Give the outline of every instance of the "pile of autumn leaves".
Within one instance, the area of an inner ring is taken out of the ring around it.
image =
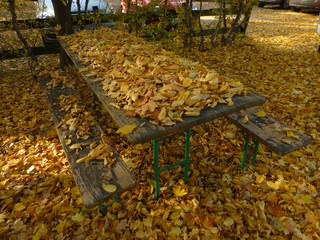
[[[145,41],[121,31],[113,30],[109,28],[102,28],[95,31],[83,31],[73,35],[62,37],[72,51],[78,54],[80,59],[84,65],[89,66],[79,70],[86,73],[86,77],[94,77],[94,82],[101,82],[106,95],[115,100],[113,106],[123,109],[127,116],[138,116],[151,119],[154,124],[168,125],[174,125],[176,121],[183,121],[183,116],[199,116],[202,109],[209,107],[214,107],[219,103],[233,104],[232,99],[233,95],[245,93],[242,83],[220,76],[217,72],[198,63],[180,57],[172,52],[167,51]]]

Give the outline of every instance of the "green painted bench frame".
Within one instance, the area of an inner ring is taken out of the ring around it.
[[[274,118],[269,115],[262,117],[257,117],[257,113],[262,110],[252,107],[239,112],[234,113],[226,116],[227,119],[240,128],[244,135],[244,147],[241,164],[241,169],[244,169],[246,161],[248,154],[248,150],[250,146],[250,142],[253,142],[254,147],[254,151],[252,157],[252,165],[256,164],[257,155],[260,143],[265,145],[269,149],[277,154],[281,156],[285,155],[304,146],[305,146],[311,142],[310,138],[297,131],[294,131],[294,134],[299,137],[299,139],[288,137],[284,128],[294,129]],[[277,124],[280,131],[277,131],[273,124]],[[250,121],[242,121],[245,117]]]

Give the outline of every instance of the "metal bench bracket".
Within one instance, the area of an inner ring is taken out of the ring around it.
[[[102,212],[106,211],[107,208],[113,204],[117,202],[120,202],[120,199],[118,197],[114,197],[114,200],[111,202],[105,205],[103,204],[99,204],[99,210]]]

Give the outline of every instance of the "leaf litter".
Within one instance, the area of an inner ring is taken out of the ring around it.
[[[314,29],[317,16],[303,13],[296,13],[280,10],[274,15],[274,9],[255,9],[245,38],[239,40],[231,46],[221,47],[206,53],[193,53],[196,60],[213,68],[220,74],[240,81],[247,87],[270,98],[262,108],[264,112],[274,116],[314,139],[307,147],[282,157],[273,154],[261,146],[256,167],[246,166],[246,171],[241,172],[239,167],[243,140],[236,127],[221,119],[193,128],[192,133],[190,162],[190,180],[188,184],[183,183],[183,169],[178,167],[162,173],[160,200],[153,200],[153,168],[151,143],[130,145],[124,136],[116,133],[118,129],[101,105],[94,101],[85,84],[78,78],[77,88],[106,133],[108,140],[129,164],[138,181],[138,186],[120,195],[121,201],[108,208],[106,216],[102,216],[97,208],[89,209],[84,208],[77,188],[52,123],[40,88],[27,69],[28,64],[26,59],[2,61],[3,73],[0,77],[1,106],[0,165],[0,236],[4,239],[306,239],[320,239],[320,207],[319,192],[320,188],[319,113],[319,55],[316,51],[319,41]],[[184,137],[178,135],[160,142],[161,165],[169,164],[182,158],[184,153]],[[49,73],[56,71],[56,77],[60,74],[57,68],[57,57],[51,56],[43,59]],[[77,73],[68,70],[66,79],[76,79]],[[276,23],[264,20],[271,15]],[[108,190],[113,191],[112,186],[108,186]]]

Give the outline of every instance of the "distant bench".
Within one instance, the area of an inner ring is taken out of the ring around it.
[[[256,162],[256,158],[259,146],[259,142],[263,144],[269,149],[281,156],[289,153],[295,150],[308,144],[311,140],[311,139],[269,115],[259,116],[258,112],[262,111],[254,107],[248,108],[240,112],[237,112],[226,116],[227,119],[237,126],[244,132],[245,140],[243,156],[242,155],[241,169],[244,169],[246,162],[250,140],[251,138],[255,144],[254,151],[252,158],[252,164],[254,165]]]
[[[103,137],[103,132],[100,126],[95,122],[90,127],[90,131],[89,135],[82,138],[77,137],[76,131],[70,131],[71,127],[67,128],[63,127],[67,119],[63,118],[73,110],[71,109],[61,109],[59,103],[63,97],[75,97],[78,101],[70,105],[74,108],[81,108],[82,103],[79,95],[73,87],[60,84],[54,87],[50,86],[50,79],[44,79],[39,77],[39,81],[44,93],[46,99],[60,140],[69,163],[82,198],[84,206],[89,208],[103,203],[112,198],[117,196],[136,184],[132,174],[125,163],[117,152],[113,148],[108,146],[103,148],[103,154],[109,151],[109,155],[114,158],[112,166],[106,165],[103,159],[101,160],[82,158],[88,156],[91,151],[93,146],[97,146],[105,143]],[[81,158],[84,160],[92,160],[87,162],[84,161],[77,163]],[[84,118],[91,118],[87,115],[83,115]],[[76,112],[78,110],[72,109]]]

